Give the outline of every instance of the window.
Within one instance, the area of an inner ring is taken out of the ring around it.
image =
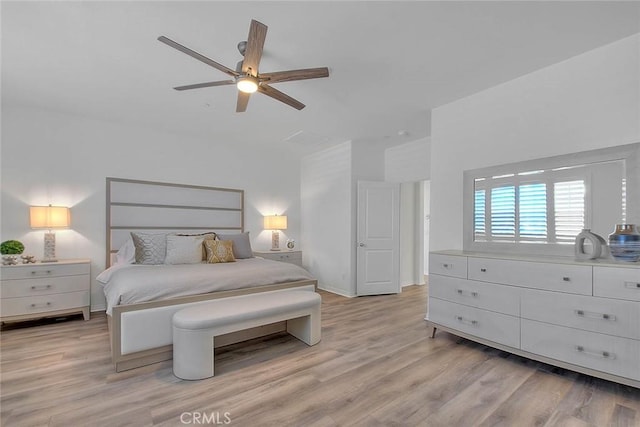
[[[584,171],[574,171],[538,170],[530,172],[524,172],[476,178],[475,182],[474,213],[474,241],[558,243],[573,243],[575,238],[585,226],[586,198],[585,192],[587,177]]]
[[[640,143],[627,145],[477,169],[464,171],[463,228],[463,249],[471,251],[539,255],[573,256],[575,238],[585,227],[604,237],[611,233],[617,223],[625,222],[640,223]]]

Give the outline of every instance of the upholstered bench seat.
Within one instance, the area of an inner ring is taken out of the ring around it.
[[[271,293],[260,293],[216,300],[178,311],[173,316],[173,372],[180,379],[195,380],[214,376],[214,340],[216,336],[287,320],[287,332],[309,345],[315,345],[320,341],[321,335],[320,295],[310,291],[280,291]]]

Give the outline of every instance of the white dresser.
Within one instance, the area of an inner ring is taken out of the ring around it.
[[[426,319],[434,331],[441,329],[484,344],[547,363],[640,388],[640,263],[615,263],[611,261],[578,262],[571,259],[509,256],[451,251],[430,253],[429,296]]]
[[[63,260],[53,263],[24,264],[7,266],[1,266],[0,287],[0,322],[17,321],[77,313],[82,313],[86,321],[90,316],[90,259],[75,259],[73,260]]]

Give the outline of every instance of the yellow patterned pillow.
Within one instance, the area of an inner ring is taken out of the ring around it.
[[[207,263],[218,263],[235,262],[233,251],[233,241],[209,240],[205,240],[204,243],[206,249],[207,257]]]

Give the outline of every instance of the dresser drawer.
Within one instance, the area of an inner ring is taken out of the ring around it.
[[[493,284],[433,274],[429,276],[429,296],[470,306],[515,316],[519,316],[520,288],[510,286]]]
[[[590,266],[507,260],[484,258],[468,258],[468,278],[470,279],[540,289],[577,294],[592,295],[592,267]]]
[[[600,267],[595,265],[594,270],[594,295],[598,296],[622,299],[636,301],[640,301],[640,268]]]
[[[90,280],[89,275],[79,275],[75,276],[42,278],[34,279],[5,280],[0,282],[0,290],[2,298],[9,298],[38,295],[50,294],[88,290],[90,285]]]
[[[72,264],[56,263],[51,264],[36,264],[28,265],[4,266],[2,269],[2,280],[54,277],[80,275],[90,275],[90,263],[76,263]]]
[[[515,317],[450,302],[436,298],[429,298],[427,317],[429,321],[446,326],[459,331],[495,342],[517,348],[520,346],[520,319]]]
[[[527,351],[561,361],[636,380],[640,380],[640,341],[580,330],[522,319],[522,349]]]
[[[447,255],[434,253],[430,253],[429,260],[429,274],[435,274],[463,278],[467,278],[467,257],[461,256]]]
[[[1,307],[0,316],[5,317],[20,315],[40,313],[76,308],[84,307],[89,305],[89,291],[81,291],[79,292],[73,292],[49,295],[43,295],[26,297],[10,298],[4,298],[0,301]]]
[[[636,302],[611,299],[532,290],[524,289],[522,294],[521,317],[525,318],[563,326],[628,338],[640,339],[640,305]]]

